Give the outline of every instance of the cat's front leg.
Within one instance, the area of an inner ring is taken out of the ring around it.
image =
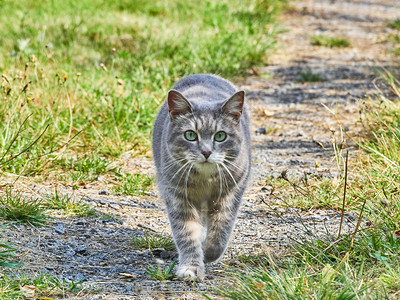
[[[218,260],[223,254],[230,239],[231,233],[235,223],[236,217],[241,200],[233,195],[230,195],[222,201],[218,203],[213,202],[211,206],[210,214],[208,217],[207,236],[205,241],[204,250],[204,260],[206,263]]]
[[[186,279],[203,279],[205,270],[204,265],[204,256],[202,246],[203,232],[204,230],[198,212],[192,207],[183,204],[173,207],[169,207],[169,211],[168,213],[175,242],[179,255],[179,265],[176,272],[177,276]]]

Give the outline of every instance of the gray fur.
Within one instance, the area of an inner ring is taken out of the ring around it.
[[[244,93],[237,90],[233,84],[217,76],[204,74],[186,76],[173,86],[155,121],[153,137],[153,152],[157,173],[158,186],[161,196],[165,202],[174,238],[179,254],[178,276],[184,278],[204,278],[204,263],[215,261],[222,256],[227,246],[236,218],[241,200],[249,179],[251,162],[250,145],[250,123],[246,105],[243,106]],[[198,134],[198,140],[192,141],[187,140],[184,135],[187,130],[192,130]],[[214,140],[214,134],[220,131],[227,132],[227,138],[221,142]]]

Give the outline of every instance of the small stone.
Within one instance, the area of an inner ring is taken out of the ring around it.
[[[162,252],[163,252],[167,251],[163,248],[156,248],[152,250],[152,254],[157,257],[160,257]]]
[[[85,245],[81,245],[79,246],[75,249],[75,251],[76,253],[81,254],[85,254],[87,251],[87,249]]]
[[[109,191],[106,189],[102,190],[98,193],[101,195],[109,195]]]
[[[59,223],[58,223],[56,227],[55,229],[54,227],[54,232],[58,234],[63,234],[65,233],[65,229],[63,224]]]
[[[110,203],[108,206],[113,209],[118,210],[119,210],[121,206],[119,204],[115,203]]]
[[[256,129],[255,133],[258,134],[266,134],[266,132],[267,132],[265,127],[261,127],[261,128]]]
[[[261,191],[266,192],[271,191],[272,190],[272,186],[265,186],[261,188]]]

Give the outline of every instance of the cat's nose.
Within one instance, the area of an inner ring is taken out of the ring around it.
[[[203,154],[206,159],[209,159],[207,158],[211,155],[211,151],[202,151],[201,153]]]

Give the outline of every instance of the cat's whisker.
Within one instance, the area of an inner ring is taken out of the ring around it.
[[[188,181],[190,173],[194,165],[193,162],[190,166],[189,171],[188,169],[185,181],[185,188],[186,186],[185,192],[186,200],[188,200]]]
[[[228,160],[224,159],[223,162],[228,163],[239,170],[239,171],[243,171],[246,169],[243,167],[241,167],[234,163]]]
[[[190,164],[190,161],[188,161],[180,167],[172,177],[170,180],[171,183],[175,177],[180,173],[183,168],[189,164]]]
[[[176,165],[180,165],[178,164],[187,160],[185,157],[177,160],[171,160],[171,162],[166,164],[165,169],[163,170],[167,171],[169,170]]]
[[[221,197],[222,193],[222,183],[221,170],[218,163],[216,163],[217,168],[220,181],[220,189],[218,199],[217,201],[219,201]]]
[[[232,174],[228,168],[223,164],[220,165],[227,171],[228,175],[229,174],[235,185],[235,186],[239,186],[238,185]]]
[[[187,166],[182,170],[181,174],[182,173],[177,183],[176,184],[174,195],[175,198],[176,196],[176,192],[180,190],[179,189],[180,183],[183,177],[186,173],[185,171],[189,168],[191,168],[193,165],[193,163],[188,162],[188,163],[183,166]]]
[[[228,190],[229,188],[229,186],[227,178],[225,174],[225,171],[224,173],[222,169],[222,174],[221,172],[222,177],[225,190]]]

